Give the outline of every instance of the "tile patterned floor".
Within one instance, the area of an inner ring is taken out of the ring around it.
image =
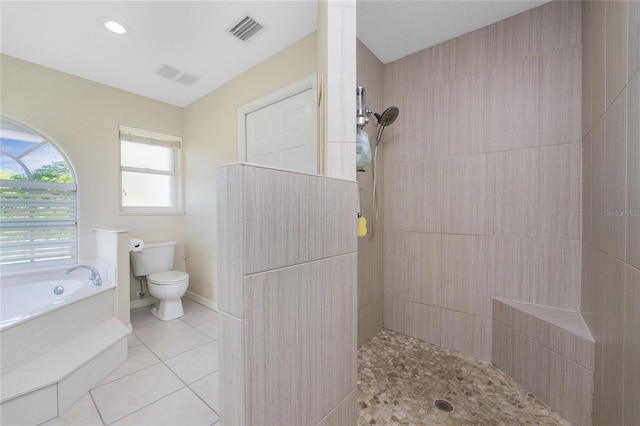
[[[359,425],[525,425],[571,425],[547,406],[528,393],[511,378],[488,362],[453,351],[441,348],[407,336],[384,329],[358,350],[358,383]],[[434,399],[444,399],[454,404],[454,411],[450,413],[440,411],[434,407]]]
[[[182,318],[170,321],[161,321],[152,316],[148,306],[131,311],[133,334],[129,336],[129,356],[125,362],[101,381],[98,385],[62,414],[44,425],[127,425],[144,426],[171,425],[208,426],[219,423],[219,391],[218,324],[218,313],[183,297],[185,314]]]
[[[487,362],[456,352],[434,346],[416,339],[386,330],[382,331],[358,350],[358,383],[359,425],[562,425],[570,424],[523,389],[504,373]],[[129,338],[129,358],[75,404],[59,416],[43,425],[77,425],[88,426],[121,425],[144,426],[170,425],[209,426],[219,423],[219,404],[218,313],[187,299],[183,299],[185,314],[181,319],[162,322],[151,315],[149,307],[132,310],[133,333]],[[432,403],[438,397],[454,403],[453,413],[439,412]]]

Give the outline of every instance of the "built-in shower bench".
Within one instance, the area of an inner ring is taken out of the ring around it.
[[[595,342],[579,311],[569,310],[502,299],[493,298],[493,307],[492,362],[512,377],[538,398],[546,403],[573,424],[591,425],[591,417],[593,386],[593,375],[595,360]]]

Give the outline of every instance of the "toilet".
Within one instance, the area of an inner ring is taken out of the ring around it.
[[[176,246],[176,241],[146,243],[141,251],[130,251],[133,275],[139,278],[146,277],[148,289],[151,295],[159,299],[150,312],[159,319],[165,321],[178,318],[184,315],[181,298],[187,292],[189,277],[187,273],[174,270],[174,262]]]

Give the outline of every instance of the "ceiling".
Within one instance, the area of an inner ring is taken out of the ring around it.
[[[15,1],[1,0],[0,5],[1,53],[181,107],[186,106],[315,30],[317,26],[317,0],[284,0],[224,1],[220,0],[178,1],[149,0],[139,1]],[[386,63],[539,5],[546,1],[406,1],[357,0],[357,36],[382,62]],[[228,30],[247,14],[266,27],[246,43],[228,35]],[[130,34],[118,35],[108,32],[98,20],[105,17],[114,18],[131,28]],[[181,72],[172,80],[156,73],[164,64]],[[176,82],[185,73],[199,78],[195,83],[188,85]]]

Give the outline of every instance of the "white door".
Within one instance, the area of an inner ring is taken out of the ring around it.
[[[317,159],[315,91],[310,88],[301,92],[246,114],[246,162],[266,165],[274,167],[311,173],[318,173]]]

